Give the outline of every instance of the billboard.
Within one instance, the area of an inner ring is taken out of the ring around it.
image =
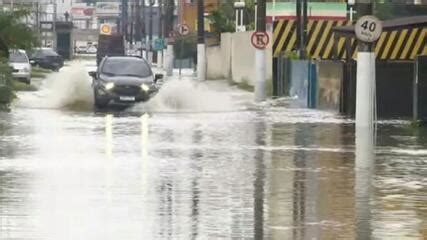
[[[95,8],[93,7],[89,7],[83,6],[81,7],[72,7],[71,10],[71,14],[73,19],[78,20],[83,20],[90,19],[94,16],[95,12]]]
[[[322,2],[309,2],[307,11],[309,19],[321,19],[342,20],[346,20],[347,16],[347,3]],[[294,19],[296,16],[296,2],[278,2],[276,3],[267,3],[267,20],[271,23],[273,16],[276,20],[281,19]]]
[[[104,17],[113,16],[119,16],[120,12],[120,3],[116,2],[97,2],[96,5],[96,15],[99,16],[106,16]]]

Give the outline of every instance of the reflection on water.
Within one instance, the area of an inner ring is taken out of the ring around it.
[[[378,148],[366,151],[370,142],[365,140],[356,146],[353,124],[345,120],[307,110],[293,111],[267,107],[263,110],[218,113],[108,114],[77,113],[52,110],[17,109],[12,114],[0,114],[0,239],[273,239],[421,239],[426,238],[427,194],[425,177],[427,154],[421,150],[426,149],[425,133],[416,132],[405,125],[381,124],[378,133]]]

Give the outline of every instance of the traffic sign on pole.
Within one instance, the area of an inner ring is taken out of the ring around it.
[[[178,32],[181,36],[185,36],[189,34],[190,33],[190,29],[188,25],[184,24],[180,24],[177,26],[177,30]]]
[[[270,38],[267,32],[254,32],[251,37],[251,42],[254,47],[258,49],[265,49],[269,43],[270,39]]]
[[[356,37],[361,41],[368,43],[372,43],[378,40],[381,36],[383,27],[382,26],[382,22],[377,18],[373,16],[369,15],[361,17],[356,23],[355,28]]]
[[[112,31],[111,26],[108,24],[102,24],[100,28],[100,34],[105,35],[111,35]]]
[[[155,38],[154,45],[154,50],[157,51],[162,51],[165,47],[165,42],[163,38],[157,38],[156,40]]]

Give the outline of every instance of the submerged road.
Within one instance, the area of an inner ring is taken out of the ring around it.
[[[258,105],[253,104],[251,94],[229,87],[223,82],[210,82],[195,84],[190,77],[180,80],[177,76],[167,80],[158,96],[147,104],[140,104],[124,111],[96,112],[92,109],[90,82],[85,72],[86,62],[75,63],[48,77],[38,92],[19,94],[20,99],[11,113],[0,113],[0,239],[84,240],[153,239],[359,239],[427,239],[427,133],[410,127],[409,123],[397,121],[383,122],[379,124],[375,159],[363,159],[373,165],[371,169],[355,169],[354,123],[334,114],[292,107],[292,100],[276,100]]]

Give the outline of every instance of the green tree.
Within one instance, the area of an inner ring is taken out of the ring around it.
[[[8,12],[0,11],[0,57],[8,58],[10,49],[30,49],[37,44],[37,36],[35,32],[28,26],[22,21],[25,17],[29,15],[29,12],[25,10],[16,10],[18,11]]]
[[[219,35],[224,32],[235,32],[235,13],[234,4],[235,0],[225,0],[221,2],[220,7],[216,10],[212,12],[209,18],[216,34]],[[255,25],[255,0],[245,0],[244,18],[245,24],[248,30],[253,30]]]
[[[37,36],[33,30],[21,21],[30,13],[25,10],[18,10],[11,12],[0,11],[0,110],[5,109],[10,102],[11,102],[14,95],[11,85],[12,81],[11,70],[8,64],[9,50],[12,49],[30,49],[37,44]]]

